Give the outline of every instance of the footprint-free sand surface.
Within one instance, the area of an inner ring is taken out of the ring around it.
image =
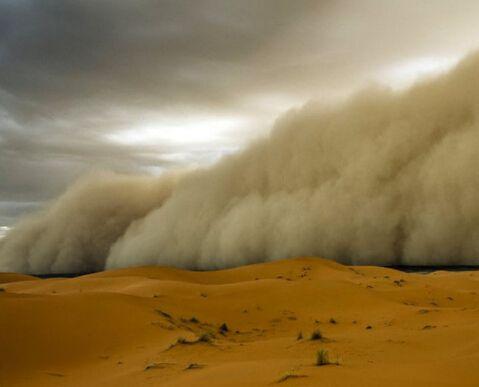
[[[154,267],[115,270],[73,278],[38,279],[24,275],[0,274],[0,386],[268,386],[278,384],[288,386],[479,386],[479,272],[435,272],[428,274],[410,274],[379,267],[350,267],[315,258],[300,258],[213,272],[191,272],[168,268]],[[316,366],[316,353],[327,349],[332,365]],[[322,339],[311,341],[310,336],[316,329],[322,333]]]

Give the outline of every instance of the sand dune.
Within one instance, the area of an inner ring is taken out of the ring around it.
[[[479,372],[476,367],[479,357],[479,272],[408,274],[379,267],[347,267],[323,259],[303,258],[212,272],[191,272],[168,268],[151,267],[114,270],[70,279],[37,279],[0,273],[0,386],[263,386],[276,384],[314,386],[479,386]],[[330,359],[337,365],[315,366],[318,349],[328,350]],[[311,333],[318,328],[324,339],[309,340]],[[297,340],[300,331],[304,339]]]
[[[35,277],[30,275],[15,273],[0,273],[0,284],[12,282],[26,281],[39,279]]]

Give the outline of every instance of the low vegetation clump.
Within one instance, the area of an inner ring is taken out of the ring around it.
[[[177,344],[190,344],[190,343],[187,339],[183,337],[179,337],[177,340]]]
[[[163,317],[169,319],[171,319],[171,315],[170,314],[159,309],[155,309],[156,313],[157,313]]]
[[[203,365],[196,363],[191,363],[184,369],[187,370],[200,369],[204,367]]]
[[[189,340],[184,337],[179,337],[174,344],[171,345],[170,348],[174,347],[176,345],[192,345],[198,343],[212,343],[212,342],[214,338],[214,334],[208,332],[204,332],[206,333],[203,333],[195,339],[193,340]]]
[[[303,334],[301,330],[298,334],[297,339],[298,341],[303,339]]]
[[[144,369],[144,371],[146,371],[154,369],[161,369],[165,368],[167,364],[165,363],[155,363],[155,362],[147,365]]]
[[[328,351],[324,349],[320,349],[317,353],[316,358],[316,366],[322,366],[332,364],[329,359],[329,353]]]
[[[323,336],[320,330],[318,329],[317,329],[313,331],[311,335],[310,340],[314,341],[318,340],[322,340],[323,338]]]
[[[199,338],[198,341],[200,342],[211,343],[213,338],[211,334],[207,333],[203,333]]]
[[[223,323],[219,328],[219,332],[223,334],[224,334],[229,331],[229,329],[226,323]]]
[[[329,352],[325,349],[320,349],[316,354],[316,366],[335,365],[337,365],[336,366],[340,364],[338,360],[334,361],[331,361],[329,356]]]

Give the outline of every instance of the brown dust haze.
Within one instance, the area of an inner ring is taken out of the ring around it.
[[[388,265],[393,264],[426,265],[479,264],[479,54],[466,58],[447,74],[424,81],[401,93],[381,88],[366,89],[339,106],[325,107],[317,103],[310,103],[279,118],[269,136],[253,143],[239,153],[225,157],[211,167],[155,177],[117,175],[113,173],[96,173],[82,178],[55,201],[41,211],[26,217],[0,242],[0,271],[42,273],[94,271],[109,268],[156,264],[198,269],[215,269],[296,256],[319,256],[347,263]]]

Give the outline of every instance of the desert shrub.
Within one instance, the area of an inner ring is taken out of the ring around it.
[[[201,342],[209,343],[211,342],[213,338],[211,334],[207,333],[203,333],[199,338],[198,341]]]
[[[312,332],[310,339],[311,340],[315,341],[316,340],[320,340],[324,337],[319,329],[317,329]]]
[[[322,366],[331,364],[330,360],[329,359],[329,355],[328,351],[324,349],[320,349],[317,353],[316,358],[316,366]]]
[[[179,337],[177,340],[177,343],[180,344],[189,344],[189,341],[187,339],[183,337]]]
[[[220,333],[224,334],[225,333],[229,331],[229,329],[226,323],[223,323],[219,328]]]

